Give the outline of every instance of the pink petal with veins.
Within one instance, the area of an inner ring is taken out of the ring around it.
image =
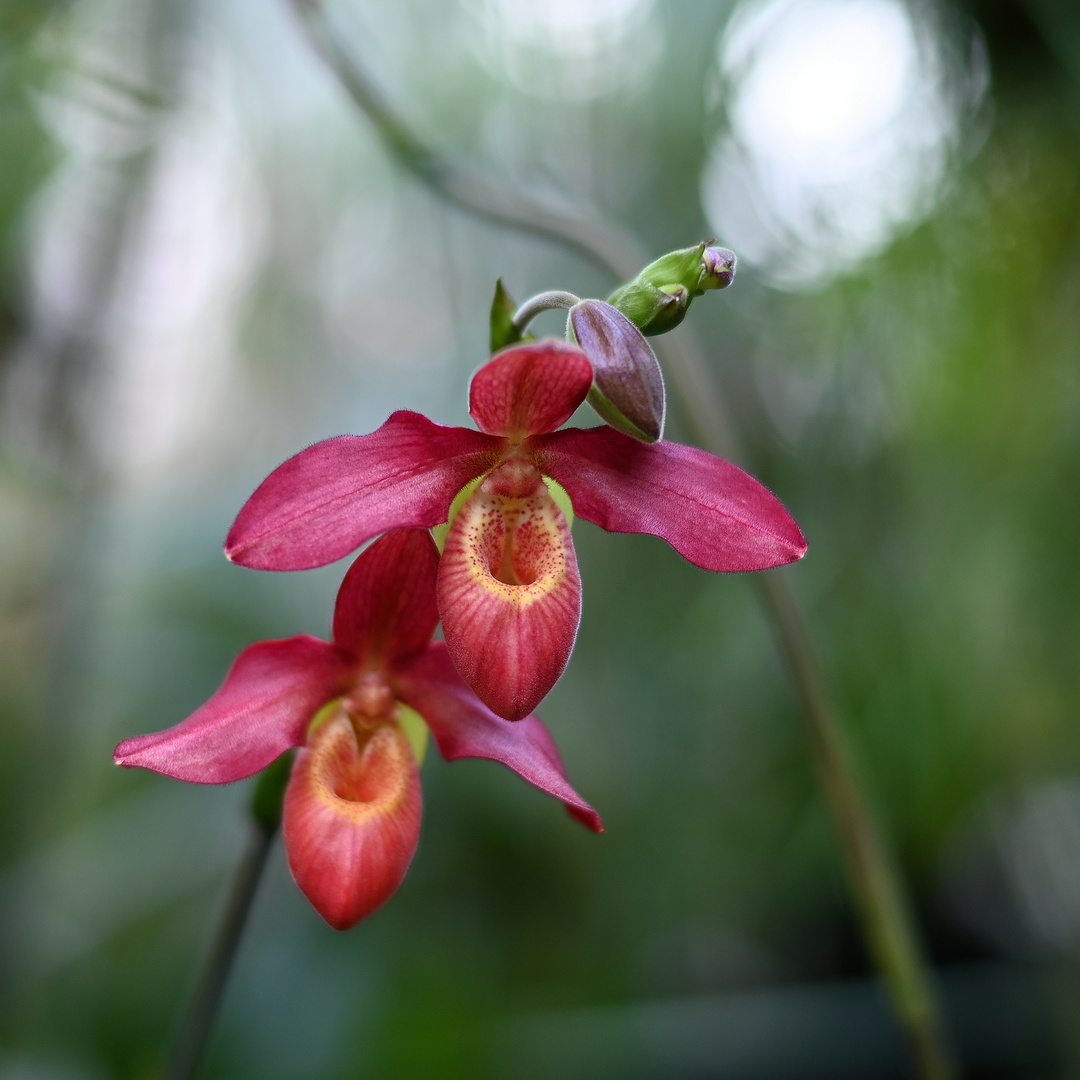
[[[282,826],[289,867],[299,887],[330,926],[343,931],[373,912],[395,892],[404,877],[417,845],[421,818],[421,793],[417,763],[407,739],[397,722],[384,723],[361,735],[363,744],[343,711],[316,729],[308,747],[299,751],[285,795]]]
[[[378,430],[366,436],[341,436],[318,443],[283,463],[262,483],[241,510],[226,540],[225,551],[230,560],[256,569],[297,570],[324,565],[345,556],[367,540],[391,528],[404,526],[431,527],[446,520],[451,500],[464,485],[494,465],[504,441],[469,429],[441,426],[414,412],[396,411]]]
[[[303,743],[308,723],[323,705],[346,692],[355,677],[355,661],[348,653],[324,641],[305,635],[277,641],[260,642],[245,649],[234,663],[223,685],[203,706],[181,723],[164,731],[125,740],[115,749],[114,760],[118,765],[143,767],[181,780],[198,783],[224,783],[239,780],[258,772],[287,750]]]
[[[397,529],[379,538],[357,558],[346,574],[338,593],[334,616],[333,632],[335,643],[355,653],[361,666],[374,671],[381,671],[421,653],[429,644],[439,619],[436,596],[438,553],[429,531],[421,529]]]
[[[756,571],[792,562],[804,556],[807,546],[800,529],[777,498],[743,470],[704,451],[665,441],[648,445],[607,427],[584,430],[569,429],[531,439],[527,447],[542,471],[562,485],[569,494],[577,514],[611,532],[647,533],[663,538],[692,563],[712,571]]]
[[[476,372],[470,386],[470,413],[482,431],[518,442],[531,434],[554,431],[567,421],[587,395],[593,379],[592,366],[583,352],[574,346],[553,339],[536,343],[513,346],[498,354]]]
[[[439,607],[447,648],[460,674],[489,708],[505,719],[518,720],[531,713],[563,673],[573,647],[581,612],[581,584],[568,525],[533,465],[523,466],[534,474],[534,484],[519,485],[518,462],[508,462],[492,473],[461,507],[447,536],[438,577]],[[508,474],[518,490],[532,492],[514,497],[494,493]]]
[[[568,782],[563,764],[552,736],[538,716],[531,715],[514,722],[501,719],[479,701],[457,673],[444,644],[436,641],[423,656],[395,676],[395,687],[402,699],[424,717],[444,758],[449,761],[466,757],[485,758],[504,764],[537,788],[563,801],[572,815],[594,831],[602,831],[601,818]]]

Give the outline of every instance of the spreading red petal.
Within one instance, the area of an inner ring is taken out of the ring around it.
[[[429,726],[443,757],[449,761],[465,757],[485,758],[502,763],[539,789],[563,801],[572,814],[595,832],[602,831],[601,818],[570,786],[553,737],[538,716],[530,715],[515,723],[500,719],[479,701],[458,675],[443,643],[435,642],[426,653],[394,678],[395,688],[403,700],[423,716]]]
[[[505,719],[518,720],[532,712],[562,674],[572,650],[581,614],[581,584],[568,525],[542,481],[529,497],[513,498],[487,493],[490,477],[462,506],[448,534],[439,570],[438,597],[446,645],[460,674],[489,708]]]
[[[327,564],[347,555],[367,540],[391,528],[405,526],[430,527],[445,521],[451,500],[464,485],[493,466],[504,443],[480,432],[439,425],[416,413],[399,410],[376,431],[366,436],[342,436],[318,443],[285,462],[264,481],[240,511],[224,547],[228,558],[242,565],[269,570],[299,570]]]
[[[361,747],[347,716],[342,711],[316,730],[309,747],[299,751],[285,795],[282,826],[289,866],[298,885],[326,921],[337,929],[347,929],[383,904],[401,884],[417,845],[421,818],[421,795],[418,768],[411,748],[398,723],[386,723],[374,729]]]
[[[474,375],[470,388],[470,411],[480,430],[519,442],[530,434],[554,431],[567,421],[587,395],[593,379],[592,366],[583,352],[576,347],[556,340],[547,341],[511,347],[495,356]]]
[[[200,709],[178,725],[161,732],[125,740],[113,752],[116,764],[146,768],[184,781],[200,783],[226,783],[254,775],[288,749],[303,744],[308,723],[323,705],[346,692],[354,678],[355,662],[347,653],[328,643],[306,635],[275,641],[262,642],[246,648],[234,663],[222,687]]]
[[[643,443],[607,427],[584,430],[569,429],[531,439],[528,445],[541,469],[567,489],[577,514],[611,532],[649,533],[663,538],[692,563],[713,571],[753,571],[793,562],[804,556],[807,546],[800,529],[776,497],[743,470],[702,450],[669,442]]]
[[[337,644],[352,651],[362,666],[376,672],[419,654],[428,646],[439,620],[436,596],[436,580],[439,556],[430,532],[422,529],[399,529],[390,532],[377,540],[358,557],[347,572],[338,593],[333,622],[334,639]]]

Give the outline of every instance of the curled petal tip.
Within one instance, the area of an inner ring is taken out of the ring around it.
[[[731,572],[759,571],[797,561],[806,552],[806,542],[796,522],[776,497],[743,470],[704,451],[670,442],[641,443],[607,427],[584,430],[568,429],[533,440],[530,445],[543,472],[563,485],[572,499],[577,514],[611,532],[639,532],[660,536],[691,562],[707,570]]]
[[[221,687],[205,704],[183,722],[167,730],[123,740],[114,750],[114,762],[125,767],[143,767],[189,783],[228,783],[253,775],[292,747],[301,744],[309,720],[326,703],[346,691],[354,675],[355,661],[348,653],[328,643],[305,635],[278,641],[261,642],[242,651]]]
[[[568,814],[574,819],[588,828],[595,833],[599,834],[604,832],[604,827],[600,817],[592,808],[587,809],[567,803],[565,807]]]

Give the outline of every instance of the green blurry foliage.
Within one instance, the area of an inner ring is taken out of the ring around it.
[[[1009,955],[1008,946],[975,931],[941,899],[941,876],[960,825],[998,794],[1080,773],[1080,561],[1080,167],[1077,84],[1021,4],[985,4],[994,118],[983,146],[958,165],[934,214],[857,272],[810,296],[771,292],[742,264],[735,285],[689,314],[748,449],[745,464],[785,500],[811,541],[806,562],[786,571],[805,599],[832,684],[887,831],[898,847],[942,961]],[[578,789],[603,813],[608,832],[595,838],[508,773],[481,762],[424,762],[425,823],[418,854],[400,893],[368,922],[344,936],[324,928],[289,881],[279,852],[254,916],[205,1077],[506,1077],[491,1049],[509,1022],[536,1012],[700,995],[864,973],[828,820],[813,780],[792,694],[746,580],[696,571],[655,538],[608,535],[582,521],[574,528],[585,591],[582,629],[570,670],[542,708]],[[149,1078],[238,854],[252,783],[212,792],[111,767],[114,740],[177,721],[213,691],[243,644],[304,631],[325,635],[340,566],[308,575],[253,575],[224,564],[216,550],[231,513],[273,461],[220,462],[228,493],[83,487],[27,464],[30,451],[6,430],[0,437],[0,780],[6,812],[0,827],[5,954],[16,958],[0,978],[0,1078],[26,1062],[47,1076]],[[509,93],[498,108],[565,121],[596,194],[659,252],[708,234],[697,203],[705,69],[724,11],[693,1],[665,11],[668,53],[649,97],[544,106]],[[313,204],[294,220],[274,217],[243,341],[265,427],[325,407],[309,441],[349,426],[320,355],[336,349],[320,337],[311,252],[289,264],[289,229],[307,239],[324,208]],[[27,210],[59,158],[31,104],[41,73],[34,39],[51,9],[37,2],[0,7],[0,231],[5,361],[26,332],[21,254]],[[557,286],[594,296],[611,287],[543,245],[505,239],[452,217],[417,201],[445,233],[437,262],[455,266],[452,305],[458,373],[442,423],[464,419],[466,375],[484,359],[491,279],[501,272],[517,296]],[[450,52],[408,84],[449,140],[483,150],[478,113],[493,80],[457,73],[438,100],[430,91]],[[141,847],[121,825],[157,800],[173,829]],[[411,408],[433,376],[401,366],[397,407]],[[382,379],[356,360],[350,410]],[[140,549],[124,531],[140,514],[161,526]],[[361,177],[370,186],[405,183],[380,164]],[[305,133],[305,138],[362,139],[364,128]],[[1026,20],[1024,35],[999,30],[1001,12]],[[285,407],[265,388],[288,369]],[[283,170],[267,184],[284,200],[290,178]],[[504,291],[496,312],[503,335],[511,308]],[[48,877],[73,884],[53,903]],[[685,438],[673,400],[669,437]],[[424,303],[443,302],[428,274]],[[363,218],[365,241],[386,223]],[[152,891],[177,862],[178,880]],[[18,891],[40,873],[40,891]]]
[[[68,6],[67,0],[5,0],[0,6],[0,161],[0,236],[4,244],[0,256],[3,279],[0,286],[0,365],[11,344],[11,340],[23,321],[23,315],[11,282],[17,269],[12,262],[12,243],[19,235],[27,206],[57,160],[56,149],[44,132],[34,106],[33,93],[44,81],[51,66],[35,48],[36,37],[48,20]]]

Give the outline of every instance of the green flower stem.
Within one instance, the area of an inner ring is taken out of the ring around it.
[[[164,1074],[166,1080],[188,1080],[195,1076],[220,1006],[238,948],[277,830],[276,824],[271,827],[253,816],[250,839],[237,871],[214,939],[205,960],[186,1012],[173,1040]]]
[[[948,1080],[956,1074],[941,1019],[941,1010],[903,889],[873,813],[859,783],[838,718],[826,692],[806,624],[792,592],[779,572],[754,574],[754,580],[765,609],[770,613],[779,647],[784,654],[798,692],[816,767],[840,836],[849,882],[864,930],[868,950],[889,991],[895,1011],[908,1036],[920,1076],[928,1080]]]
[[[552,290],[535,295],[521,305],[513,316],[513,323],[516,330],[521,333],[537,315],[546,310],[571,308],[580,302],[580,298],[571,293],[558,290]]]
[[[921,1080],[949,1080],[956,1075],[931,972],[919,941],[895,864],[856,777],[842,729],[828,695],[799,604],[783,573],[754,574],[763,608],[773,628],[799,698],[817,772],[833,816],[868,950],[886,987],[894,1012],[908,1037]],[[618,282],[632,280],[647,261],[637,244],[599,214],[568,211],[531,192],[500,183],[433,152],[385,102],[356,58],[347,53],[327,20],[319,0],[290,0],[309,38],[397,158],[437,194],[480,217],[558,241],[608,270]],[[690,337],[683,331],[665,337],[663,353],[697,438],[706,449],[726,457],[738,457],[731,430],[706,368]]]

